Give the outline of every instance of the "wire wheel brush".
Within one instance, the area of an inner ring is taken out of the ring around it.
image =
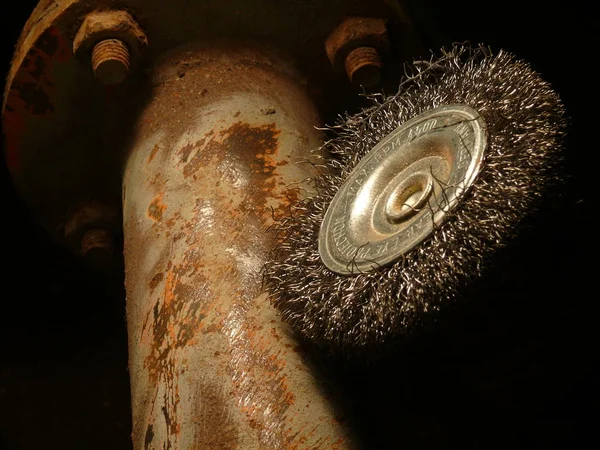
[[[315,195],[291,205],[289,216],[280,219],[275,228],[279,242],[263,274],[272,299],[286,321],[305,338],[336,353],[372,354],[398,337],[409,334],[436,315],[442,307],[455,301],[468,283],[480,276],[491,257],[517,234],[521,221],[535,209],[544,192],[558,177],[564,123],[562,103],[550,86],[526,63],[503,51],[493,56],[486,48],[455,47],[430,60],[414,62],[396,95],[372,97],[373,105],[357,114],[344,116],[328,131],[334,135],[317,153],[328,155],[322,174],[314,179]]]

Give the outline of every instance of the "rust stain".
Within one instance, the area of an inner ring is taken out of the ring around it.
[[[240,448],[239,445],[238,430],[236,424],[228,410],[225,394],[216,386],[209,384],[207,385],[199,385],[194,395],[195,402],[192,412],[192,417],[201,417],[206,420],[202,427],[196,429],[192,448],[197,449],[206,449],[235,450]]]
[[[212,266],[209,283],[228,287],[209,301],[209,309],[217,308],[222,296],[235,300],[223,320],[203,327],[202,333],[220,332],[229,337],[228,352],[219,354],[229,359],[227,365],[233,388],[232,396],[238,400],[239,409],[247,418],[247,423],[258,432],[261,448],[295,448],[296,434],[285,429],[286,415],[296,399],[288,384],[285,353],[280,350],[273,352],[273,342],[282,339],[273,327],[263,328],[250,311],[260,292],[259,274],[241,274],[236,257],[242,257],[263,261],[273,238],[263,232],[272,218],[267,206],[272,203],[278,206],[283,202],[288,202],[293,193],[281,197],[275,192],[278,185],[278,140],[280,132],[273,123],[255,126],[239,121],[222,131],[212,132],[196,142],[187,145],[178,151],[179,159],[184,178],[190,178],[196,175],[201,179],[204,172],[220,178],[220,185],[227,183],[229,190],[214,185],[202,191],[202,197],[196,199],[194,221],[184,224],[183,228],[187,234],[186,243],[192,248],[213,248],[215,238],[226,248],[236,249],[230,255],[207,256],[203,263]],[[240,168],[239,178],[226,178],[223,166]],[[247,185],[235,188],[239,180],[247,178]],[[233,280],[233,285],[222,284],[222,280]],[[205,218],[201,211],[210,210],[210,216]],[[207,219],[219,225],[214,230]],[[169,301],[165,295],[165,304]]]
[[[172,175],[152,191],[170,195],[173,189],[194,205],[192,214],[186,207],[185,220],[176,219],[175,203],[170,202],[160,221],[152,226],[153,233],[144,244],[150,244],[158,230],[165,241],[162,262],[143,278],[145,289],[159,271],[164,274],[161,280],[153,284],[152,308],[143,327],[143,343],[151,348],[143,364],[150,374],[150,404],[156,403],[149,416],[167,425],[169,434],[163,442],[175,448],[182,444],[184,433],[178,439],[179,425],[196,431],[191,448],[240,448],[239,437],[250,429],[260,449],[335,448],[335,439],[319,439],[321,418],[316,418],[313,424],[305,425],[305,412],[321,411],[318,401],[305,408],[305,392],[297,393],[298,383],[292,376],[298,358],[296,349],[285,347],[286,337],[274,326],[264,323],[269,301],[260,296],[260,268],[268,250],[275,242],[275,236],[264,232],[273,219],[270,207],[282,212],[300,192],[285,186],[289,174],[279,148],[281,132],[275,122],[277,115],[263,115],[260,124],[238,121],[215,129],[174,150],[175,166],[166,168],[179,173],[161,172],[162,176]],[[160,84],[162,102],[145,114],[151,118],[155,112],[203,102],[198,90],[207,83],[213,96],[213,79],[202,76],[199,84],[191,84],[194,79],[191,69],[175,84]],[[212,372],[196,386],[177,387],[186,364],[181,359],[189,350],[206,359],[223,380],[212,379]],[[170,123],[173,139],[188,133],[196,125],[197,117],[184,120]],[[228,73],[211,71],[210,75],[219,79],[217,92],[222,92],[221,81]],[[178,92],[195,92],[191,98],[174,95]],[[236,109],[227,112],[225,120],[230,120]],[[189,404],[199,408],[191,411],[183,409]],[[143,244],[137,252],[145,256]],[[143,125],[151,133],[152,125]],[[173,233],[167,238],[166,227]]]
[[[257,322],[247,311],[248,306],[242,302],[233,306],[224,326],[225,335],[233,336],[230,342],[231,354],[230,369],[236,397],[239,401],[240,411],[247,416],[248,424],[261,431],[259,437],[261,448],[294,448],[294,442],[297,436],[284,427],[285,419],[289,407],[295,403],[295,396],[287,386],[286,363],[282,351],[273,352],[273,342],[269,335],[262,333]],[[249,291],[244,294],[240,292],[240,298],[248,297]]]
[[[180,158],[180,163],[184,163],[184,164],[188,163],[191,153],[198,150],[205,146],[207,142],[211,142],[214,138],[214,132],[210,130],[205,136],[205,137],[194,144],[189,144],[182,147],[177,153]],[[186,172],[184,170],[184,174],[187,178]],[[204,161],[208,163],[208,160]]]
[[[214,159],[219,162],[226,157],[230,157],[246,159],[253,158],[248,162],[253,171],[266,177],[272,176],[276,166],[267,158],[277,152],[279,130],[277,130],[274,123],[257,126],[252,126],[243,122],[236,122],[226,129],[221,131],[216,135],[212,132],[194,144],[186,145],[178,152],[181,162],[185,164],[183,172],[185,178],[192,176],[201,168],[207,166]],[[191,159],[190,155],[195,152]]]
[[[222,326],[222,325],[213,323],[204,329],[202,331],[203,334],[206,334],[218,332],[221,330]]]
[[[6,159],[10,170],[18,170],[20,163],[20,157],[19,152],[21,140],[27,128],[25,118],[33,116],[41,117],[51,115],[54,111],[54,107],[52,97],[54,93],[54,83],[52,79],[52,73],[56,64],[64,63],[72,57],[71,47],[68,41],[58,28],[49,27],[39,38],[35,45],[30,49],[14,77],[7,95],[3,118],[6,147]]]
[[[278,334],[275,328],[271,328],[271,334],[277,341],[281,340],[281,338]]]
[[[151,312],[142,325],[142,341],[149,341],[150,352],[144,361],[144,367],[148,370],[150,382],[155,386],[165,386],[159,402],[162,415],[167,429],[167,433],[170,437],[167,449],[174,443],[176,447],[177,438],[181,430],[177,411],[180,400],[178,379],[180,370],[186,370],[177,363],[177,352],[191,343],[196,335],[202,328],[202,321],[206,317],[208,300],[212,297],[211,291],[207,285],[207,279],[195,270],[200,254],[193,249],[184,252],[182,262],[174,264],[171,260],[167,265],[166,275],[159,271],[150,282],[154,289],[164,280],[164,288],[161,296],[157,299]],[[153,402],[153,409],[159,399],[159,391],[157,388]]]
[[[164,274],[161,272],[159,272],[152,278],[149,284],[150,290],[153,291],[163,279],[164,278]]]
[[[165,222],[168,228],[173,228],[181,217],[181,214],[178,210],[172,217],[166,220],[166,222]]]
[[[159,144],[156,144],[152,150],[148,158],[147,163],[150,164],[158,152],[160,148]]]
[[[147,213],[150,218],[157,222],[162,222],[163,214],[167,207],[163,202],[162,204],[163,197],[162,193],[155,197],[149,205]]]
[[[153,425],[149,424],[146,430],[146,432],[144,442],[144,450],[149,450],[154,437]]]

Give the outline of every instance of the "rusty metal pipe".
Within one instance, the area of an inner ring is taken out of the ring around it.
[[[127,307],[133,416],[134,449],[170,448],[277,449],[352,448],[351,440],[323,391],[323,382],[316,379],[298,344],[261,291],[260,269],[276,237],[265,231],[291,200],[303,194],[302,182],[310,173],[312,165],[294,163],[309,157],[309,150],[318,147],[322,137],[313,127],[319,123],[317,113],[288,64],[253,48],[193,48],[173,52],[156,65],[153,76],[154,93],[138,120],[124,176],[123,192]]]

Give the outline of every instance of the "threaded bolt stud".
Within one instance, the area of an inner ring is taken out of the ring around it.
[[[345,59],[345,68],[348,77],[353,84],[368,87],[376,85],[381,80],[381,74],[380,72],[382,65],[379,51],[371,47],[358,47],[350,52]]]
[[[96,78],[106,85],[115,85],[121,83],[128,75],[130,68],[130,53],[126,44],[122,41],[118,39],[105,39],[95,45],[92,51],[92,67]]]

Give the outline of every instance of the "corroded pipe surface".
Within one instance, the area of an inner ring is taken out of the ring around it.
[[[343,449],[353,447],[341,419],[327,398],[328,388],[316,379],[301,349],[261,291],[260,270],[275,237],[264,231],[302,191],[302,182],[313,166],[295,164],[320,144],[317,113],[303,92],[301,85],[285,63],[254,50],[186,48],[163,59],[152,74],[153,94],[139,119],[125,173],[123,190],[127,305],[132,393],[134,449]]]

